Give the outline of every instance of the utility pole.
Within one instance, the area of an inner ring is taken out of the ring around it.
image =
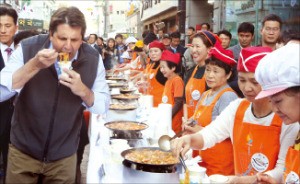
[[[109,26],[108,21],[108,12],[109,14],[108,9],[108,0],[104,0],[103,12],[104,16],[104,32],[103,30],[104,34],[104,37],[107,38],[108,34],[108,24]]]
[[[182,46],[183,45],[185,45],[185,29],[186,13],[186,0],[178,0],[178,8],[177,15],[179,18],[179,31],[181,35],[181,38],[180,38]]]

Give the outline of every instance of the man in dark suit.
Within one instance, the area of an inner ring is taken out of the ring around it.
[[[0,4],[0,23],[1,27],[0,36],[0,72],[4,68],[11,54],[15,49],[14,45],[14,41],[13,39],[15,34],[18,29],[17,22],[18,16],[16,11],[12,8],[8,6]],[[0,103],[0,155],[2,155],[2,158],[3,168],[0,168],[6,171],[7,161],[8,147],[10,140],[10,131],[12,114],[14,109],[13,103],[15,96],[14,96],[9,99]],[[5,173],[1,173],[1,175],[5,175]]]
[[[97,50],[102,57],[102,50],[96,43],[98,36],[95,34],[90,34],[87,43],[88,41],[88,45],[89,43],[93,48]]]
[[[181,45],[180,44],[180,33],[178,32],[174,32],[170,34],[171,41],[170,48],[167,49],[174,53],[179,53],[181,59],[179,64],[180,68],[182,68],[182,57],[184,57],[184,54],[186,50],[186,48],[185,48]],[[179,74],[180,74],[181,77],[183,77],[183,69],[181,69],[181,70]]]
[[[183,56],[186,49],[187,48],[185,48],[181,45],[180,44],[180,33],[178,32],[174,32],[170,34],[171,41],[170,48],[169,50],[173,52],[174,53],[180,53],[181,57]]]

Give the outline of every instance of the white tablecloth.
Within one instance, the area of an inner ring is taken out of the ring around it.
[[[94,114],[92,114],[90,120],[90,149],[88,165],[87,172],[87,183],[151,183],[155,182],[164,183],[179,183],[179,175],[176,173],[149,173],[141,171],[136,171],[126,167],[122,165],[122,158],[119,158],[121,152],[112,155],[111,145],[109,145],[109,141],[110,133],[108,129],[104,127],[105,122],[102,117]],[[101,174],[104,169],[105,175]],[[128,145],[124,145],[125,150]]]

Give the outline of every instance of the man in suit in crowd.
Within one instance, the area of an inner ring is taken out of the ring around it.
[[[174,53],[179,53],[180,55],[181,60],[180,61],[179,66],[181,67],[180,76],[184,77],[183,76],[182,59],[183,56],[184,58],[184,54],[186,50],[186,48],[181,45],[180,44],[180,33],[178,32],[174,32],[170,34],[171,41],[169,50]]]
[[[6,5],[0,4],[0,29],[1,27],[0,36],[0,72],[7,63],[11,54],[15,50],[14,43],[14,36],[18,29],[17,23],[18,17],[17,12],[13,8]],[[0,154],[2,159],[3,167],[4,172],[6,171],[7,163],[8,146],[10,141],[10,137],[11,119],[14,108],[13,102],[15,97],[16,96],[12,96],[12,97],[5,101],[0,103],[0,114],[1,112],[0,121]],[[1,173],[4,174],[6,173]]]
[[[99,52],[100,55],[102,55],[102,50],[96,43],[96,42],[98,38],[96,34],[90,34],[87,42],[95,49]]]
[[[178,32],[174,32],[170,34],[171,41],[170,48],[169,50],[173,52],[174,53],[180,53],[181,57],[182,57],[186,49],[187,48],[185,48],[181,45],[180,44],[180,33]]]

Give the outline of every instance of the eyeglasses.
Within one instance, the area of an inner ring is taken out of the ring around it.
[[[265,28],[266,32],[272,32],[270,31],[274,32],[278,32],[280,29],[277,27],[272,27],[274,28],[268,27]]]

